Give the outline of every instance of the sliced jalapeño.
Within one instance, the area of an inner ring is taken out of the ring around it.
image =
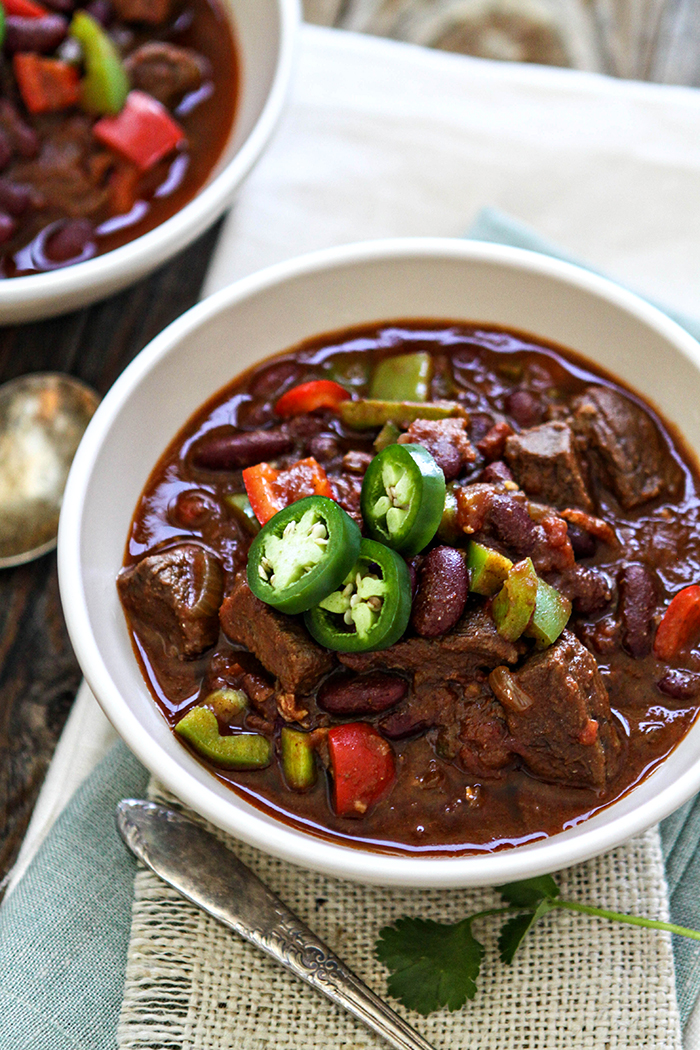
[[[372,651],[389,647],[403,635],[408,625],[411,609],[411,586],[408,568],[402,557],[392,549],[373,540],[362,539],[359,556],[354,566],[335,590],[305,614],[305,623],[311,635],[322,645],[335,651],[346,652]]]
[[[365,474],[361,496],[361,507],[364,520],[372,537],[393,548],[407,557],[417,554],[432,540],[441,522],[445,504],[446,486],[443,472],[429,452],[418,444],[391,444],[374,457]]]
[[[248,585],[258,598],[284,613],[295,614],[308,610],[332,592],[345,578],[357,559],[361,537],[359,526],[334,500],[321,496],[310,496],[295,502],[277,513],[268,521],[255,538],[250,548],[247,567]]]

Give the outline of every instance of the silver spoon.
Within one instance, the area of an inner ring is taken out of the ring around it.
[[[56,544],[59,514],[65,485],[72,460],[85,430],[99,403],[98,395],[83,383],[69,376],[55,373],[33,373],[13,380],[0,387],[0,568],[16,566],[32,560],[52,550]]]
[[[261,880],[212,834],[181,814],[155,803],[125,798],[117,804],[116,823],[125,843],[140,860],[184,897],[242,936],[372,1029],[398,1050],[435,1050],[432,1046],[364,984]]]

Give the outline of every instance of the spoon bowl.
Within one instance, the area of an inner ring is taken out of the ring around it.
[[[59,516],[68,473],[80,440],[99,402],[97,394],[83,383],[69,376],[53,373],[35,373],[14,379],[0,387],[0,569],[20,565],[51,551],[56,546]]]

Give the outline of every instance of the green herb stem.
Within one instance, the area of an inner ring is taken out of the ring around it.
[[[473,922],[477,920],[495,915],[523,912],[527,909],[519,905],[506,905],[508,906],[496,907],[478,912],[469,917],[469,922]]]
[[[553,899],[551,903],[553,907],[574,911],[597,917],[643,927],[661,930],[700,941],[700,931],[694,930],[673,924],[651,919],[613,911],[582,904],[576,902],[558,899]]]

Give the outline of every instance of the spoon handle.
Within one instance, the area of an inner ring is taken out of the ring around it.
[[[430,1044],[381,1000],[283,904],[261,880],[212,834],[177,812],[147,801],[127,799],[118,803],[116,817],[119,831],[132,852],[161,878],[193,903],[241,935],[337,1004],[343,1007],[399,1050],[433,1050]]]

